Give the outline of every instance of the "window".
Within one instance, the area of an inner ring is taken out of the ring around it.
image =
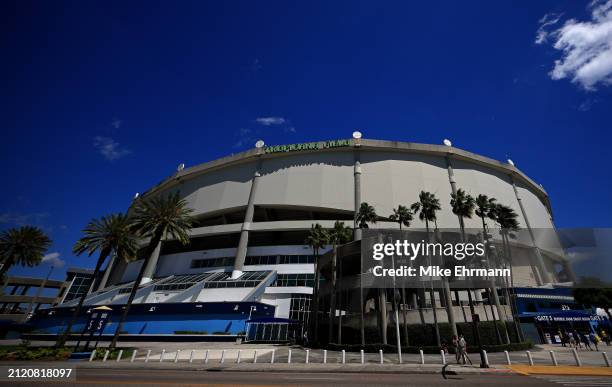
[[[233,266],[234,262],[234,257],[219,257],[221,258],[204,259],[200,259],[192,260],[191,264],[191,268],[203,268],[218,267],[222,267]]]
[[[314,281],[314,274],[278,274],[276,280],[272,286],[283,287],[291,287],[300,286],[313,287]]]
[[[218,273],[205,273],[201,274],[182,275],[174,276],[162,282],[154,287],[154,291],[179,291],[187,289],[204,280]]]
[[[211,280],[206,282],[204,286],[206,288],[240,288],[255,287],[259,285],[270,273],[269,271],[253,271],[251,272],[244,272],[239,278],[235,279],[231,279],[229,273],[222,273],[222,275]]]
[[[71,285],[65,297],[64,302],[66,302],[80,297],[84,294],[88,292],[92,282],[92,277],[89,275],[75,274]]]
[[[290,309],[289,318],[295,320],[302,322],[306,326],[307,326],[310,313],[311,296],[299,294],[292,294]]]
[[[245,261],[245,265],[274,265],[278,264],[278,260],[279,256],[277,255],[268,255],[264,256],[250,256],[246,257]]]
[[[266,255],[264,256],[250,256],[246,257],[245,261],[245,265],[265,265],[288,264],[310,264],[314,263],[314,255]]]

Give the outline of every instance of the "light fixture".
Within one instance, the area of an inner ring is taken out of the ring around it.
[[[352,133],[352,137],[357,140],[362,138],[362,133],[359,131],[355,131]]]
[[[255,147],[259,149],[264,147],[265,144],[263,140],[259,140],[255,143]]]
[[[134,200],[138,198],[139,197],[139,193],[137,192],[136,192],[133,198]]]
[[[177,171],[180,172],[185,168],[185,164],[184,163],[180,163],[177,167]]]
[[[452,147],[452,142],[448,139],[444,139],[443,142],[443,144],[450,147],[451,145]]]
[[[510,159],[509,160],[508,158],[507,163],[513,166],[515,166],[514,162]]]

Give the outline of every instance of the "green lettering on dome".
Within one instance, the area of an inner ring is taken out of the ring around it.
[[[316,142],[302,143],[283,145],[268,146],[264,148],[264,153],[272,153],[289,152],[309,150],[330,149],[328,148],[347,147],[351,145],[350,140],[330,140],[323,142]]]

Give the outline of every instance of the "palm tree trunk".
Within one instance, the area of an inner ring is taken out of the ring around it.
[[[436,308],[435,295],[433,287],[433,278],[431,278],[430,297],[431,297],[432,313],[433,313],[435,333],[437,346],[440,347],[441,345],[441,341],[440,337],[438,321]],[[426,229],[428,240],[430,243],[431,241],[429,227],[428,220],[426,219]],[[428,253],[429,262],[428,262],[431,266],[431,259]]]
[[[517,339],[519,342],[524,340],[524,336],[520,324],[520,320],[518,316],[518,310],[516,306],[515,301],[514,294],[510,294],[510,291],[506,287],[506,293],[510,306],[516,333],[517,335]],[[510,288],[512,289],[512,293],[514,293],[513,273],[512,260],[511,250],[509,242],[506,235],[503,236],[506,238],[507,251],[508,251],[507,261],[510,266]]]
[[[318,248],[315,248],[314,251],[315,259],[315,263],[314,267],[315,271],[313,289],[313,306],[311,314],[311,319],[312,323],[310,324],[313,328],[313,331],[310,336],[315,343],[318,342],[318,321],[319,299],[319,268],[318,270],[319,257]]]
[[[337,295],[338,311],[338,322],[337,343],[342,345],[342,307],[345,306],[343,302],[343,292],[341,288]],[[340,260],[339,265],[339,277],[336,282],[342,281],[343,272],[342,267],[342,260]],[[338,287],[342,288],[341,286]]]
[[[80,297],[79,302],[68,324],[64,333],[60,337],[56,343],[56,347],[60,347],[64,346],[71,332],[72,327],[78,318],[85,300],[89,294],[89,292],[84,292],[82,296]],[[92,285],[90,289],[92,288],[99,273],[102,265],[108,256],[110,252],[109,250],[102,250],[95,267],[92,278]]]
[[[162,236],[161,232],[157,232],[152,238],[147,249],[142,266],[136,279],[133,285],[127,302],[125,306],[125,309],[118,324],[109,348],[115,348],[122,328],[126,320],[131,306],[138,290],[151,255],[156,247],[158,243],[160,243]]]
[[[402,313],[403,317],[403,321],[404,341],[406,346],[410,345],[409,344],[408,332],[407,323],[407,311],[405,287],[404,289],[402,286],[401,291]]]
[[[336,303],[336,270],[337,252],[337,248],[335,242],[333,246],[332,261],[332,265],[331,269],[332,273],[332,289],[330,299],[330,307],[328,319],[328,343],[332,342],[333,329],[335,313]]]
[[[4,277],[4,276],[14,264],[15,260],[15,257],[13,256],[5,260],[1,269],[0,270],[0,278]]]

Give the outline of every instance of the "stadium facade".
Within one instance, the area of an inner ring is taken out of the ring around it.
[[[285,338],[292,327],[303,327],[307,324],[311,308],[315,268],[312,248],[304,242],[314,222],[330,229],[337,219],[355,228],[355,212],[361,203],[368,202],[381,217],[387,217],[399,205],[411,206],[422,190],[435,193],[443,208],[437,215],[437,228],[457,228],[459,224],[449,205],[451,193],[460,187],[472,195],[485,194],[514,209],[522,227],[529,231],[531,259],[514,263],[514,286],[537,287],[572,281],[571,269],[558,241],[540,240],[538,229],[555,230],[547,191],[509,162],[501,162],[451,146],[361,139],[350,139],[277,146],[263,146],[179,171],[140,196],[144,198],[178,192],[187,202],[198,222],[191,231],[191,244],[184,246],[170,239],[161,243],[152,256],[125,327],[128,334],[171,334],[184,333],[237,335],[247,329],[247,324],[263,324],[252,339]],[[128,263],[114,257],[93,292],[86,299],[86,310],[75,330],[82,329],[92,308],[104,305],[114,310],[104,333],[112,333],[143,260]],[[78,301],[71,299],[54,308],[39,312],[36,317],[37,331],[51,333],[62,330]],[[474,290],[455,291],[456,299],[452,303],[456,315],[466,317],[467,298],[473,299],[482,319],[492,319],[495,311],[486,308],[482,293]],[[438,295],[424,303],[417,302],[404,304],[410,323],[429,322],[428,311],[423,318],[423,309],[439,308],[441,321],[445,319],[442,297]],[[397,223],[381,220],[371,228],[398,229]],[[480,219],[465,219],[467,228],[481,228]],[[415,218],[410,228],[424,228],[424,223]],[[362,305],[367,314],[370,307]]]

